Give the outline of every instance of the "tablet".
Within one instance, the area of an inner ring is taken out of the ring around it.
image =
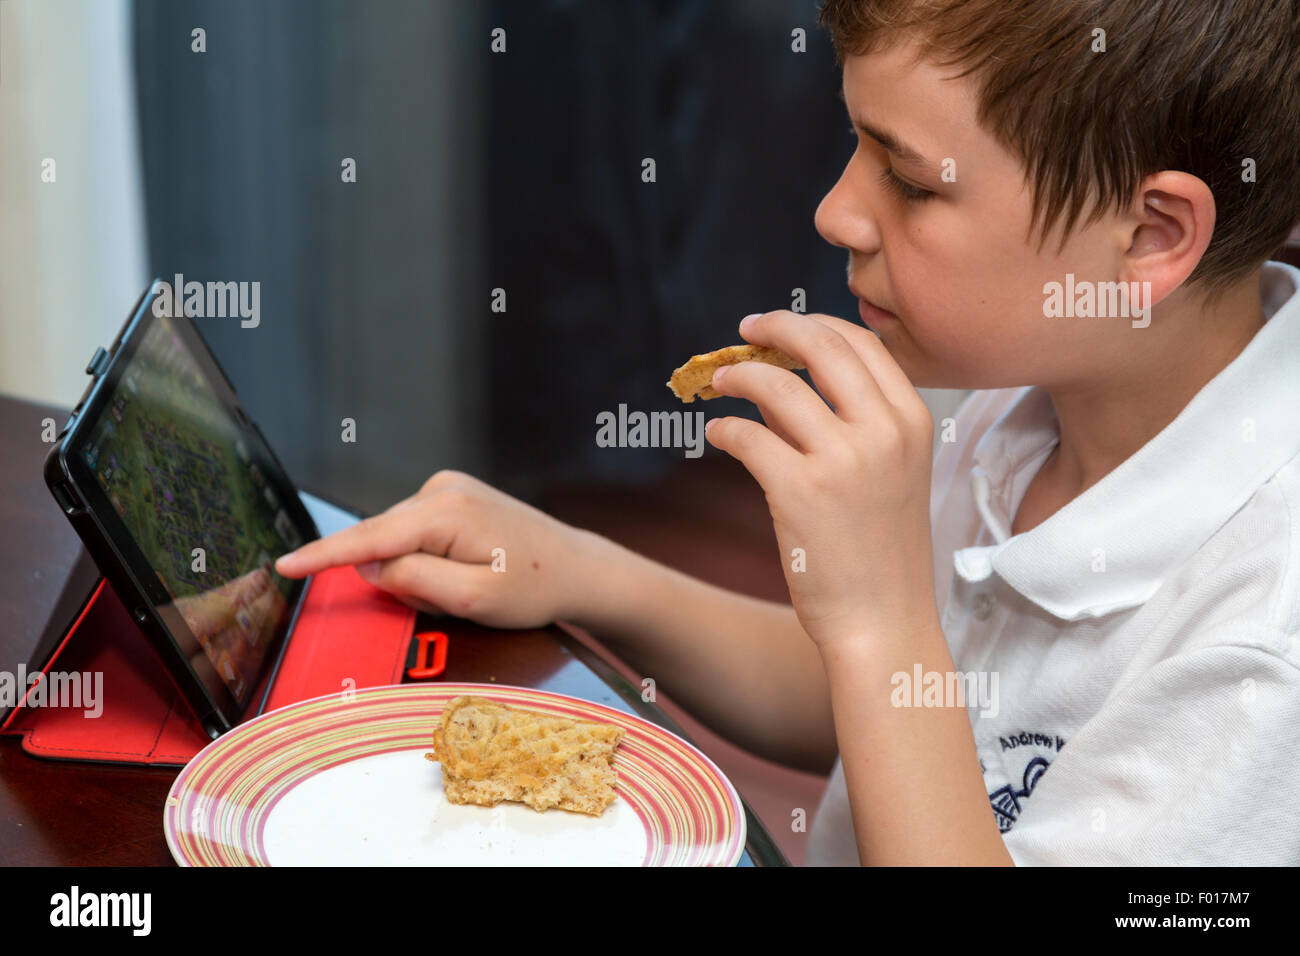
[[[47,458],[44,471],[47,485],[100,569],[158,652],[210,736],[215,738],[241,721],[263,676],[276,666],[306,583],[284,578],[274,571],[274,558],[320,535],[295,488],[258,429],[243,410],[229,382],[190,318],[154,313],[156,280],[142,297],[111,348],[97,350],[87,370],[93,379]]]

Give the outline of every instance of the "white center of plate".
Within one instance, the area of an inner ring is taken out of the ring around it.
[[[319,866],[362,865],[469,865],[640,865],[647,851],[648,835],[644,824],[620,794],[600,818],[556,809],[540,813],[519,803],[503,803],[493,808],[450,804],[443,794],[440,766],[423,758],[428,747],[374,755],[344,763],[309,777],[285,794],[269,815],[264,832],[264,847],[272,865]]]

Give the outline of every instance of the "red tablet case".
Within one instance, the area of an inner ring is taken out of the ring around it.
[[[89,761],[183,766],[211,741],[147,638],[142,634],[108,582],[102,577],[84,608],[69,627],[44,671],[102,674],[101,714],[87,717],[85,707],[16,706],[0,728],[0,734],[21,735],[23,749],[36,756]],[[263,711],[342,690],[401,683],[417,611],[361,579],[351,567],[339,567],[313,576]],[[254,717],[268,680],[264,677],[243,719]]]

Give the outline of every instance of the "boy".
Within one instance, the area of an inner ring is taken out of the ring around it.
[[[833,774],[810,833],[810,864],[1300,864],[1300,423],[1300,271],[1267,260],[1300,218],[1300,6],[1294,3],[945,0],[828,0],[822,12],[838,53],[858,150],[815,214],[822,237],[845,250],[862,323],[779,311],[746,318],[741,337],[801,359],[824,399],[792,372],[753,362],[718,371],[714,388],[756,402],[766,424],[730,417],[710,422],[708,440],[744,462],[768,496],[793,607],[747,599],[693,580],[551,518],[460,473],[442,472],[386,513],[280,560],[280,571],[298,576],[342,562],[411,603],[510,628],[564,618],[589,629],[718,732],[768,758]],[[915,387],[974,388],[930,462],[932,423]],[[491,548],[506,547],[513,572],[490,572]]]

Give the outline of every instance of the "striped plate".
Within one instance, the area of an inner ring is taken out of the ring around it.
[[[212,742],[183,769],[171,788],[163,813],[167,844],[179,865],[736,865],[743,851],[746,829],[742,805],[735,789],[712,761],[679,737],[639,717],[581,699],[522,687],[469,683],[394,685],[324,696],[281,708],[245,723]],[[443,795],[440,765],[423,759],[445,702],[464,693],[483,696],[502,703],[563,716],[612,723],[626,730],[615,757],[618,797],[600,818],[554,809],[541,813],[514,802],[491,808],[449,804]]]

